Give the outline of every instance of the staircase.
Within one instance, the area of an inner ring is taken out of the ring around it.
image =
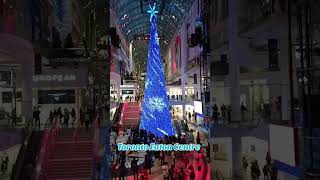
[[[61,129],[56,142],[54,153],[50,156],[48,161],[47,180],[88,180],[92,178],[92,173],[94,142],[94,132],[92,128],[87,132],[84,128],[76,130],[76,142],[74,139],[75,129],[71,128]]]
[[[136,126],[140,125],[139,124],[140,116],[140,107],[139,102],[127,102],[124,104],[123,111],[123,115],[121,119],[121,123],[123,127]]]

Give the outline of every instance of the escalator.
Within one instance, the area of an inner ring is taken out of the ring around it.
[[[123,108],[124,104],[125,103],[120,103],[116,110],[114,115],[113,117],[112,126],[112,130],[116,132],[119,126],[118,126],[120,121]]]
[[[114,115],[113,120],[114,124],[115,124],[119,123],[122,111],[123,107],[124,104],[122,103],[121,102],[116,110],[115,114]]]
[[[43,133],[43,131],[32,131],[30,135],[25,137],[25,141],[26,142],[21,145],[17,159],[14,165],[13,164],[11,180],[20,180],[22,179],[27,180],[31,179],[32,175],[33,172],[36,165],[36,159],[41,147],[41,141]]]

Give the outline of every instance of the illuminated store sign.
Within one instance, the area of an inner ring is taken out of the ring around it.
[[[35,82],[44,81],[51,82],[55,81],[59,82],[68,81],[74,81],[76,80],[76,76],[74,75],[62,75],[54,74],[52,75],[37,75],[33,76],[33,81]]]
[[[134,88],[134,85],[120,85],[121,88]]]

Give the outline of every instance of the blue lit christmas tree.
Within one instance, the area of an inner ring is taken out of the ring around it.
[[[171,136],[175,134],[175,132],[171,122],[171,119],[168,105],[168,101],[166,93],[166,84],[160,51],[160,47],[158,35],[157,31],[156,18],[156,13],[159,12],[155,10],[156,6],[155,3],[153,7],[150,6],[150,10],[146,12],[150,13],[150,18],[151,26],[149,48],[148,52],[147,73],[145,87],[143,104],[142,105],[143,110],[141,115],[140,122],[140,128],[148,131],[159,137],[163,137],[165,135]]]

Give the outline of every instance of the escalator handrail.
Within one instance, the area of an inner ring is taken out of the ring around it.
[[[20,147],[18,155],[15,163],[12,169],[12,172],[15,172],[11,174],[11,180],[15,180],[20,179],[21,171],[23,167],[22,168],[24,161],[24,157],[26,153],[29,140],[34,130],[33,123],[33,121],[32,120],[28,120],[23,130],[24,130],[24,134],[22,139],[23,139],[21,147]]]
[[[99,118],[102,118],[102,114],[97,113],[96,116],[96,117],[94,121],[94,136],[93,145],[94,143],[93,150],[93,164],[92,168],[93,166],[92,175],[93,177],[91,178],[95,179],[96,175],[96,165],[98,161],[98,151],[100,142],[99,138],[100,140],[100,133],[99,129],[100,131],[99,124]]]

